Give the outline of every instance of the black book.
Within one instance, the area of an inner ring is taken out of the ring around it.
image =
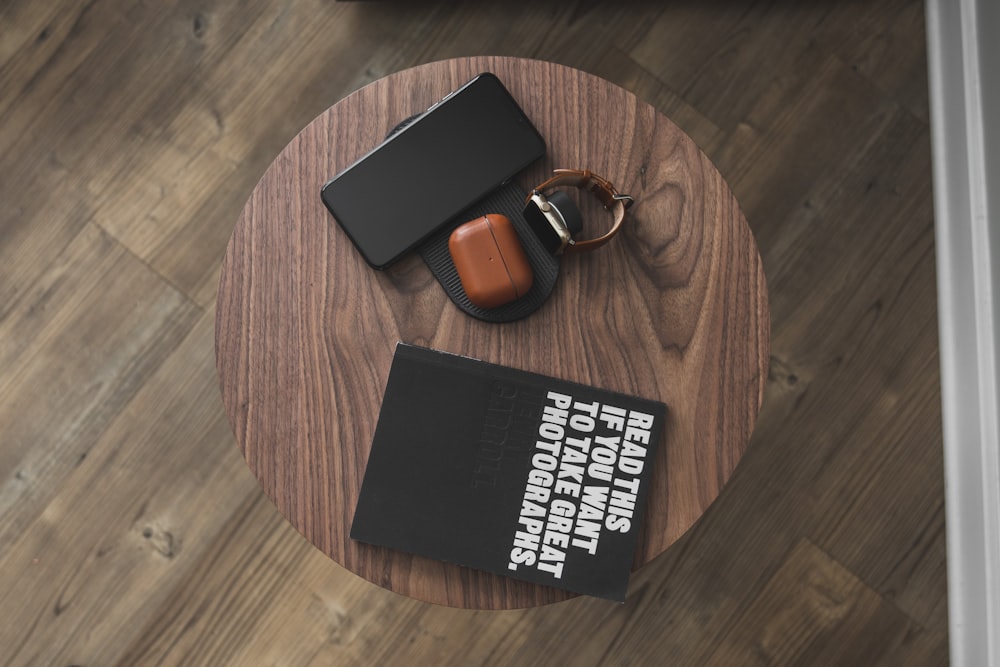
[[[618,601],[625,598],[652,467],[667,411],[664,404],[455,355],[400,343],[396,349],[351,530],[353,539],[511,577]]]

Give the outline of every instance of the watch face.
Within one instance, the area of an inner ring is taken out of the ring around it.
[[[526,205],[523,214],[530,227],[546,249],[552,254],[556,254],[563,246],[563,242],[544,213],[540,210],[536,202],[533,197]]]

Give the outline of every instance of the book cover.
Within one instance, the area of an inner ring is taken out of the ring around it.
[[[402,343],[396,348],[351,530],[351,538],[531,582],[624,602],[652,465],[667,414],[665,404]]]

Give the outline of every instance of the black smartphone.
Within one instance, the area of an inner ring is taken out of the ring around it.
[[[490,193],[545,153],[545,141],[501,81],[493,73],[482,73],[436,104],[323,186],[321,196],[326,206],[371,267],[385,269],[472,204]]]

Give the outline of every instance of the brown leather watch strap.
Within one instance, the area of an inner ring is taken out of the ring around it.
[[[566,169],[556,169],[553,176],[535,188],[533,192],[541,192],[552,187],[563,186],[572,186],[591,192],[601,201],[606,210],[611,211],[614,217],[612,225],[608,232],[599,237],[583,241],[570,240],[563,252],[568,253],[589,251],[601,247],[613,238],[620,230],[627,210],[633,202],[632,196],[620,194],[610,182],[588,170]]]

